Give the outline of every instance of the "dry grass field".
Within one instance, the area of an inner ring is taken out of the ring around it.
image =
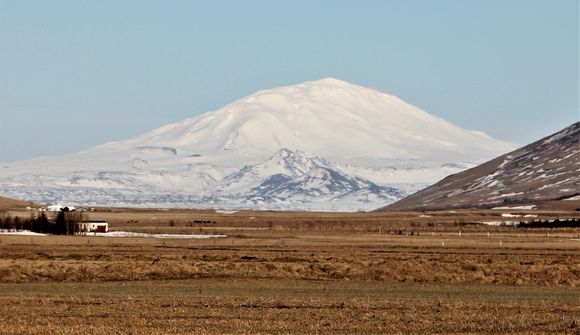
[[[226,238],[196,239],[123,238],[82,236],[22,236],[0,235],[0,321],[2,334],[404,334],[580,334],[580,242],[578,229],[525,229],[477,224],[473,222],[500,220],[502,211],[470,211],[427,213],[284,213],[251,211],[225,214],[211,211],[98,209],[89,218],[107,220],[112,230],[159,233],[200,234],[226,234]],[[533,211],[540,218],[578,218],[579,212],[551,211]],[[25,211],[12,210],[11,214],[31,215]]]
[[[390,283],[378,281],[322,281],[212,278],[211,279],[129,282],[4,284],[0,290],[2,333],[7,334],[432,334],[567,334],[577,334],[574,322],[579,315],[578,298],[571,289],[512,286],[460,285]]]
[[[0,196],[0,210],[6,210],[13,209],[17,210],[22,209],[28,207],[40,207],[35,204],[34,203],[20,200],[17,200]]]

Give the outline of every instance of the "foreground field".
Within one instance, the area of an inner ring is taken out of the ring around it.
[[[73,236],[20,236],[0,235],[0,316],[3,334],[157,334],[180,333],[219,334],[450,334],[580,334],[580,244],[578,229],[521,229],[470,224],[478,220],[497,220],[497,212],[409,214],[362,213],[344,214],[252,212],[230,213],[143,210],[111,210],[92,215],[110,222],[111,229],[161,233],[226,234],[227,238],[199,240]],[[542,217],[575,217],[576,213],[541,212]]]
[[[348,234],[324,232],[248,231],[238,229],[226,232],[235,236],[230,238],[205,240],[174,240],[143,238],[59,237],[1,236],[0,241],[0,282],[72,281],[165,280],[213,277],[228,278],[281,278],[315,280],[368,280],[428,283],[481,283],[513,285],[562,286],[577,287],[580,283],[580,244],[568,234],[553,233],[549,238],[545,235],[497,234],[488,236],[484,233],[425,234],[416,236],[367,234]]]
[[[229,279],[198,279],[200,280],[94,283],[62,283],[0,284],[0,321],[3,326],[2,334],[184,334],[446,334],[455,333],[474,334],[577,334],[574,322],[580,313],[577,291],[567,288],[545,288],[518,286],[406,284],[371,281],[328,281]]]

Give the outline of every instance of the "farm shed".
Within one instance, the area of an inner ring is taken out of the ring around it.
[[[97,232],[104,233],[108,232],[108,223],[105,221],[80,221],[82,222],[78,222],[78,228],[79,232],[83,233],[90,232]]]

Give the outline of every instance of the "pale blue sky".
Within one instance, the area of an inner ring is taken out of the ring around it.
[[[483,131],[498,138],[524,144],[579,120],[579,6],[577,0],[491,0],[471,1],[459,0],[341,1],[333,0],[251,1],[103,1],[54,1],[0,0],[0,161],[5,161],[72,152],[106,142],[130,137],[160,126],[213,110],[257,90],[328,77],[333,77],[386,91],[464,128]]]

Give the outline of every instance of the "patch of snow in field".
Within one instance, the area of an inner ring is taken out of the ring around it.
[[[199,239],[220,238],[224,238],[228,235],[206,235],[184,234],[152,234],[132,232],[118,231],[113,231],[106,233],[89,233],[85,236],[93,237],[91,236],[102,237],[136,237],[155,238],[178,239]],[[0,230],[0,234],[5,235],[33,236],[49,236],[46,234],[38,233],[26,230],[17,231],[9,230]]]
[[[417,217],[426,218],[431,217],[431,215],[420,215]]]
[[[4,229],[0,230],[0,234],[7,235],[11,235],[30,236],[47,236],[47,234],[38,233],[26,230],[15,231],[11,230],[2,230]]]
[[[522,206],[516,206],[510,207],[506,206],[498,207],[491,208],[494,210],[510,210],[514,209],[523,210],[532,210],[536,208],[536,205],[524,205]]]
[[[580,195],[578,195],[576,196],[571,197],[563,200],[568,201],[580,200]]]
[[[215,212],[218,214],[222,214],[227,215],[238,213],[238,211],[234,210],[216,210]]]
[[[482,221],[478,223],[487,225],[496,226],[514,226],[520,223],[516,221]]]
[[[528,214],[524,215],[516,214],[505,213],[500,215],[503,217],[511,217],[509,218],[518,217],[527,217],[525,218],[533,217],[537,217],[537,215],[532,214]]]
[[[199,239],[220,238],[224,238],[228,236],[224,235],[206,235],[184,234],[153,234],[132,232],[122,231],[111,231],[107,233],[88,233],[87,236],[106,237],[132,237],[155,238],[178,239]]]
[[[511,217],[509,218],[516,217],[521,217],[521,215],[515,214],[504,213],[500,215],[503,217]]]

